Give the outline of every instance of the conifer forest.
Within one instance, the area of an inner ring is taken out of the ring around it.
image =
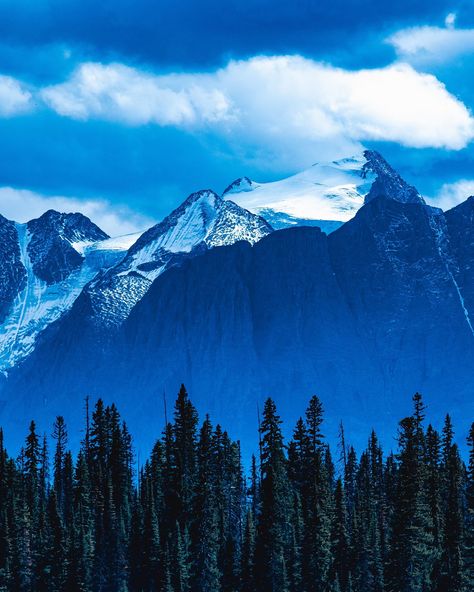
[[[413,414],[399,421],[397,451],[384,453],[374,432],[369,436],[366,450],[356,451],[348,444],[341,425],[340,444],[330,447],[324,437],[322,402],[314,395],[288,442],[284,441],[278,409],[270,398],[265,403],[259,427],[259,446],[249,468],[242,466],[239,444],[207,416],[201,421],[183,385],[175,403],[173,420],[165,426],[146,462],[137,463],[131,436],[115,405],[107,406],[100,400],[86,414],[81,448],[74,456],[69,450],[65,419],[57,416],[50,436],[39,435],[32,420],[19,457],[11,456],[0,439],[0,591],[11,592],[471,592],[474,588],[474,425],[464,438],[465,450],[458,449],[449,415],[440,433],[425,421],[425,407],[420,394],[413,395]]]

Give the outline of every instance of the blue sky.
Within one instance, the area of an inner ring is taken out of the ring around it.
[[[385,7],[380,0],[270,1],[121,0],[96,2],[91,0],[0,1],[0,213],[22,221],[50,207],[66,210],[82,209],[112,234],[142,229],[165,215],[192,191],[204,187],[220,191],[236,177],[247,175],[259,181],[273,180],[301,170],[316,161],[336,159],[366,147],[378,148],[409,181],[445,208],[474,193],[474,7],[472,2],[401,0]]]

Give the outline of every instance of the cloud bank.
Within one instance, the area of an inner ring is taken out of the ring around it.
[[[110,204],[107,200],[94,199],[84,200],[72,197],[58,196],[47,196],[27,190],[8,187],[0,187],[0,212],[7,218],[19,222],[26,222],[41,215],[50,208],[62,212],[80,212],[87,216],[101,228],[111,236],[117,236],[145,230],[154,224],[152,220],[144,216],[131,211],[128,207]]]
[[[207,130],[230,139],[266,145],[270,142],[289,143],[302,142],[308,149],[310,144],[331,141],[343,145],[371,140],[395,141],[407,146],[458,149],[465,147],[474,135],[474,121],[465,105],[448,92],[444,85],[432,75],[420,73],[407,64],[395,64],[384,68],[349,71],[296,56],[257,57],[243,61],[232,61],[224,68],[211,73],[155,75],[119,64],[86,63],[81,65],[66,82],[43,89],[41,95],[46,104],[60,115],[82,120],[103,119],[134,125],[154,124],[175,126],[192,131]]]

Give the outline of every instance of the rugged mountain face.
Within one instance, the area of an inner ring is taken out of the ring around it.
[[[53,210],[49,210],[39,218],[27,223],[28,242],[27,247],[27,254],[35,276],[50,285],[61,281],[67,278],[71,272],[81,267],[83,260],[82,254],[74,246],[101,241],[110,237],[83,215],[79,213],[67,214],[57,212]]]
[[[277,229],[301,225],[319,226],[323,231],[330,233],[354,216],[360,207],[375,197],[382,195],[405,203],[424,203],[423,199],[415,188],[407,184],[378,152],[365,150],[362,154],[353,157],[326,163],[317,163],[307,170],[281,181],[270,183],[257,183],[246,177],[235,180],[224,192],[223,197],[229,197],[245,208],[261,215]]]
[[[229,245],[239,241],[246,241],[253,244],[271,232],[272,228],[265,220],[241,208],[231,201],[224,200],[210,190],[204,190],[192,194],[175,210],[161,222],[148,230],[131,246],[124,259],[114,267],[101,274],[88,286],[77,305],[83,309],[88,308],[89,312],[88,318],[92,325],[99,328],[117,326],[125,320],[133,307],[144,295],[157,277],[172,266],[180,264],[185,259],[201,254],[207,250],[218,246]]]
[[[361,170],[361,176],[364,178],[375,178],[370,190],[365,196],[364,204],[376,197],[382,196],[389,197],[403,203],[414,203],[423,204],[425,203],[423,199],[416,188],[408,184],[403,179],[377,151],[365,151],[364,154],[366,161]]]
[[[49,210],[42,217],[21,225],[0,218],[0,231],[3,236],[0,249],[0,264],[4,275],[0,327],[0,369],[6,371],[33,350],[37,335],[68,310],[86,284],[103,268],[111,265],[124,255],[124,250],[111,248],[106,234],[82,214],[63,214]]]
[[[457,286],[460,300],[464,309],[466,321],[474,334],[474,217],[474,197],[469,197],[469,199],[447,212],[445,216],[448,232],[450,249],[454,260],[453,278]]]
[[[257,402],[271,394],[287,420],[294,421],[312,392],[321,395],[328,413],[328,434],[335,434],[340,418],[363,445],[368,429],[374,427],[383,435],[394,431],[390,419],[410,410],[409,397],[418,389],[426,394],[435,420],[448,407],[462,429],[474,413],[472,361],[474,357],[474,338],[469,321],[472,309],[468,297],[473,284],[471,202],[446,214],[422,204],[377,197],[368,201],[350,222],[328,236],[315,228],[296,228],[272,233],[253,246],[244,242],[212,250],[200,257],[190,258],[159,276],[106,346],[82,331],[87,308],[75,307],[43,335],[40,346],[3,386],[4,420],[20,422],[22,430],[33,408],[44,422],[66,408],[77,409],[85,395],[112,397],[123,410],[141,446],[148,447],[161,426],[142,421],[144,417],[160,417],[163,391],[171,398],[182,380],[186,383],[197,405],[244,436],[253,432]],[[73,428],[78,420],[73,414],[67,418]]]
[[[393,409],[397,402],[397,394],[421,389],[429,396],[432,407],[445,403],[445,392],[462,401],[460,377],[468,375],[474,349],[474,339],[466,318],[461,294],[453,276],[453,270],[458,263],[450,248],[444,216],[440,210],[411,203],[403,204],[378,197],[368,203],[354,219],[330,237],[332,266],[363,341],[372,360],[376,362],[384,382],[380,394],[389,395],[388,403]]]
[[[18,232],[14,222],[12,222],[0,215],[0,242],[1,246],[0,269],[0,322],[4,319],[8,310],[16,296],[26,283],[26,271],[21,261],[21,254],[19,245]]]

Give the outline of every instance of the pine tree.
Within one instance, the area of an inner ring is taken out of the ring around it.
[[[196,444],[197,434],[196,434],[198,419],[197,412],[189,399],[186,389],[182,384],[175,404],[174,425],[174,448],[175,476],[176,480],[175,484],[177,507],[177,518],[182,528],[190,525],[193,511],[193,493],[195,488],[197,473]]]
[[[241,565],[241,592],[256,592],[255,575],[255,537],[254,514],[251,510],[248,510],[246,516],[243,542],[242,546]]]
[[[194,560],[193,591],[198,592],[208,592],[220,590],[221,575],[218,565],[219,539],[218,522],[216,503],[215,476],[215,449],[213,445],[213,437],[212,426],[208,416],[201,427],[198,449],[198,483],[194,503],[196,520],[193,527],[192,536],[192,544]]]
[[[162,440],[163,448],[162,484],[163,494],[162,529],[168,533],[172,533],[179,518],[180,510],[180,506],[177,489],[178,483],[178,479],[176,461],[176,450],[173,426],[170,422],[166,424]]]
[[[265,403],[260,431],[262,438],[261,491],[261,510],[259,516],[257,532],[257,547],[255,557],[255,569],[257,589],[262,592],[288,592],[288,586],[286,562],[291,540],[291,503],[290,488],[287,472],[287,463],[284,451],[283,437],[280,426],[281,421],[276,411],[275,403],[270,398]]]
[[[40,455],[40,448],[38,436],[37,437],[35,422],[31,420],[29,433],[26,440],[25,455],[26,490],[27,504],[33,524],[36,528],[38,506],[39,502],[39,477]]]
[[[307,478],[306,471],[307,471],[310,452],[310,440],[306,426],[302,418],[299,418],[293,433],[293,438],[288,447],[288,474],[292,484],[300,495]]]
[[[256,459],[255,455],[252,455],[251,463],[251,467],[250,486],[248,493],[250,495],[251,505],[252,518],[254,523],[259,512],[260,492],[260,485],[259,476]]]
[[[426,477],[423,464],[423,453],[419,424],[417,417],[408,417],[400,422],[399,445],[399,463],[397,494],[395,498],[393,532],[390,568],[390,583],[393,588],[402,592],[422,592],[429,589],[434,555],[433,530],[426,493]]]
[[[292,526],[290,545],[290,550],[288,560],[288,569],[287,569],[289,588],[290,592],[300,592],[302,584],[302,565],[301,558],[303,543],[303,523],[301,502],[299,493],[293,493]]]
[[[192,565],[191,556],[191,544],[189,534],[185,527],[183,535],[177,522],[176,527],[174,541],[174,553],[172,554],[171,569],[171,579],[174,592],[188,592],[190,589]]]
[[[150,477],[146,474],[150,471],[148,462],[144,470],[146,477],[142,492],[144,500],[143,533],[143,545],[144,553],[142,566],[145,585],[144,589],[151,592],[159,589],[162,568],[161,561],[161,554],[159,524],[154,501],[154,493]]]
[[[440,456],[440,438],[438,432],[429,424],[426,434],[426,452],[427,474],[427,489],[428,501],[433,529],[433,542],[436,549],[436,555],[440,554],[442,524],[441,505]]]
[[[74,469],[72,455],[70,451],[67,451],[64,456],[63,475],[63,505],[62,510],[63,514],[62,516],[65,526],[73,526],[74,510]]]
[[[304,473],[306,477],[302,490],[304,531],[302,555],[302,571],[303,587],[309,592],[320,592],[324,591],[328,583],[331,560],[331,525],[332,503],[332,462],[329,462],[321,430],[323,419],[323,412],[322,405],[318,397],[314,396],[310,400],[306,413],[306,425],[308,436],[308,452],[306,465]]]
[[[3,431],[0,427],[0,591],[7,592],[12,583],[11,578],[12,552],[12,534],[10,529],[9,510],[11,510],[13,503],[14,474],[15,470],[9,458],[4,446],[4,440]]]
[[[456,443],[452,444],[452,437],[449,441],[450,450],[445,451],[446,463],[445,467],[446,481],[446,494],[447,494],[443,533],[440,580],[438,590],[448,590],[452,592],[463,592],[465,582],[463,568],[463,556],[464,542],[463,523],[462,490],[463,468]]]
[[[49,539],[46,549],[48,554],[49,559],[50,571],[48,581],[48,590],[51,592],[62,592],[66,576],[67,564],[66,559],[67,555],[66,544],[66,537],[60,514],[56,496],[56,490],[53,489],[49,497],[47,510]]]
[[[346,591],[349,574],[349,544],[347,534],[347,518],[345,501],[342,480],[338,479],[336,485],[334,500],[334,512],[331,537],[332,557],[333,558],[330,575],[330,581],[337,581],[341,591]]]
[[[89,472],[85,449],[79,453],[75,470],[73,489],[73,502],[74,512],[70,546],[71,558],[68,576],[68,589],[84,592],[91,590],[92,582],[92,569],[94,546],[94,533],[93,504]]]
[[[248,488],[243,475],[239,444],[218,426],[214,431],[208,416],[196,438],[197,415],[183,387],[178,398],[174,424],[168,424],[134,482],[132,440],[115,407],[97,402],[90,423],[86,412],[86,434],[75,462],[68,449],[64,420],[59,416],[54,425],[55,440],[52,484],[49,479],[48,446],[45,438],[41,445],[32,421],[24,447],[16,460],[7,456],[0,428],[0,592],[392,592],[469,592],[474,584],[474,423],[468,435],[469,461],[464,467],[448,415],[441,437],[431,426],[424,430],[425,407],[420,394],[413,396],[414,413],[400,422],[398,453],[385,456],[374,432],[359,459],[354,449],[344,444],[341,466],[342,478],[337,478],[330,448],[322,436],[322,403],[315,397],[310,401],[305,420],[299,419],[286,455],[279,415],[272,400],[266,401],[260,432],[260,467],[253,457]]]
[[[60,512],[63,513],[64,495],[64,490],[65,486],[64,479],[64,461],[66,452],[67,438],[67,431],[65,421],[63,416],[58,416],[55,421],[53,427],[53,432],[52,436],[56,443],[53,467],[53,485],[55,493],[55,498]]]
[[[145,578],[144,562],[145,552],[143,546],[143,507],[137,491],[134,496],[132,511],[132,515],[129,540],[129,562],[130,574],[128,583],[130,592],[140,592],[144,590],[145,586],[144,578]],[[140,482],[139,491],[143,490],[143,475],[140,475]]]
[[[10,574],[9,583],[12,592],[26,592],[32,589],[33,582],[34,561],[33,548],[33,535],[29,513],[24,495],[19,495],[11,509],[12,514],[11,521],[13,528],[11,535],[11,561],[9,567]]]
[[[474,423],[472,423],[468,436],[467,441],[469,449],[469,453],[467,471],[467,475],[465,513],[464,522],[465,520],[464,560],[465,585],[467,590],[474,589]]]

